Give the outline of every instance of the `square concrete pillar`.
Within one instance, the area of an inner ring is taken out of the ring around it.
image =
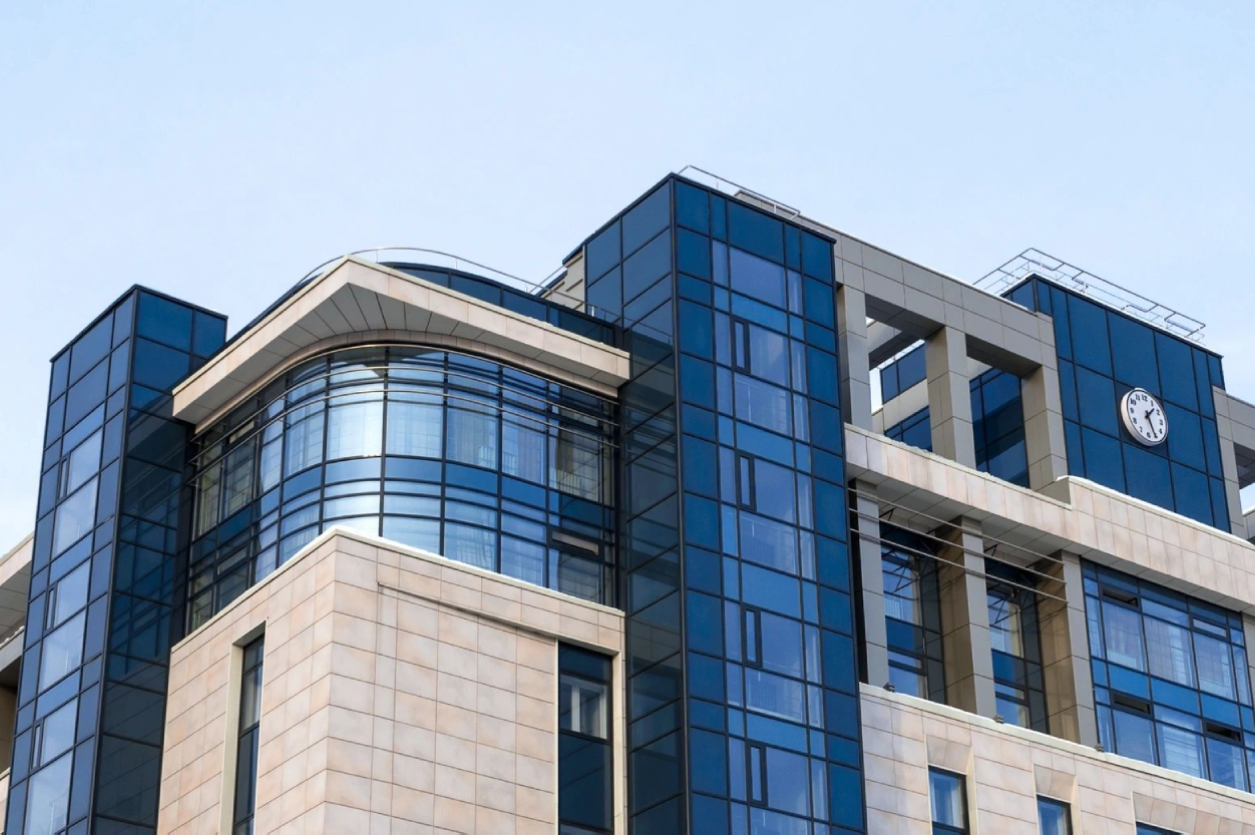
[[[955,328],[946,325],[925,340],[925,354],[933,452],[972,469],[976,466],[971,403],[969,364],[966,347],[966,335]]]
[[[860,663],[863,680],[870,685],[881,686],[889,682],[889,670],[881,536],[879,520],[879,506],[874,497],[875,486],[856,481],[850,495],[856,529],[851,532],[857,548],[860,586],[858,603],[863,639],[860,643]]]
[[[1098,739],[1080,558],[1073,554],[1060,552],[1055,555],[1056,561],[1041,569],[1055,579],[1041,581],[1038,586],[1053,597],[1039,596],[1037,605],[1042,648],[1042,658],[1049,731],[1052,735],[1087,745],[1097,745]]]
[[[1042,365],[1022,380],[1022,397],[1024,416],[1027,460],[1029,469],[1029,487],[1039,490],[1067,474],[1067,462],[1066,441],[1057,368]]]
[[[995,717],[996,708],[983,547],[983,540],[979,533],[979,523],[961,517],[950,526],[935,533],[950,543],[939,548],[942,640],[947,704],[989,718]]]
[[[871,372],[870,366],[865,292],[844,285],[837,288],[837,301],[840,389],[845,421],[850,424],[868,430],[873,430],[872,421]]]

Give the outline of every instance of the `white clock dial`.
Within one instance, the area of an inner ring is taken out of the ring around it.
[[[1154,446],[1162,443],[1166,440],[1168,432],[1167,418],[1162,405],[1156,398],[1144,389],[1138,388],[1130,391],[1122,398],[1120,406],[1122,420],[1125,427],[1133,437],[1145,446]]]

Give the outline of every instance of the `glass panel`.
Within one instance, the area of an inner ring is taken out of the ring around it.
[[[321,404],[295,410],[289,417],[286,431],[285,462],[284,471],[285,475],[291,475],[323,461],[323,442],[324,424]]]
[[[594,682],[564,673],[559,680],[559,729],[603,739],[608,739],[607,702],[607,688],[605,684]]]
[[[1041,835],[1071,835],[1070,808],[1068,804],[1053,799],[1038,797],[1038,815]]]
[[[486,407],[468,404],[448,408],[448,459],[487,468],[497,468],[498,419],[496,412]]]
[[[966,810],[963,778],[955,774],[934,770],[929,770],[932,822],[962,829],[966,827]]]
[[[441,457],[443,434],[443,408],[439,399],[431,403],[390,400],[388,406],[387,449],[389,454],[437,458]]]
[[[1150,674],[1190,687],[1194,687],[1194,668],[1189,631],[1181,627],[1161,621],[1155,618],[1145,618],[1145,624]]]
[[[86,613],[81,613],[47,636],[43,640],[40,673],[40,687],[41,691],[62,678],[81,664]]]
[[[53,549],[54,555],[59,554],[89,533],[94,525],[96,512],[96,499],[98,480],[94,479],[61,503],[56,510]]]
[[[71,453],[66,464],[60,495],[65,497],[83,484],[99,470],[103,434],[103,430],[97,430]]]
[[[75,737],[75,724],[77,716],[78,700],[74,699],[53,713],[44,721],[41,731],[41,744],[37,759],[40,764],[49,762],[73,746]]]
[[[1232,671],[1232,657],[1227,643],[1212,637],[1194,632],[1195,649],[1197,654],[1199,686],[1203,691],[1230,699],[1234,699],[1234,687]]]
[[[1151,763],[1156,762],[1153,726],[1149,718],[1115,709],[1112,713],[1115,729],[1116,752],[1125,756]]]
[[[71,756],[63,756],[60,760],[39,772],[30,780],[25,829],[25,835],[52,835],[61,831],[66,822],[70,786]]]
[[[1005,595],[996,593],[987,593],[988,613],[992,648],[1017,657],[1024,657],[1021,610],[1020,604]]]
[[[61,580],[56,587],[53,597],[53,617],[50,625],[55,626],[63,622],[70,616],[86,605],[90,580],[91,562],[86,562]]]
[[[1203,761],[1202,740],[1200,736],[1187,730],[1160,723],[1157,728],[1161,758],[1160,765],[1178,771],[1198,777],[1204,776]],[[1120,753],[1125,753],[1122,749]]]
[[[1145,669],[1141,629],[1141,617],[1137,611],[1103,601],[1102,608],[1107,655],[1107,660],[1127,666],[1141,671]]]
[[[791,426],[788,394],[784,389],[753,379],[741,374],[734,374],[735,412],[737,417],[750,423],[785,434],[791,434]]]
[[[327,460],[356,457],[377,456],[382,453],[383,414],[383,401],[375,401],[333,406],[328,413],[327,442]]]

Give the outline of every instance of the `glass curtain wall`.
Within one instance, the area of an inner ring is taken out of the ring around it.
[[[1255,763],[1255,722],[1241,616],[1088,562],[1083,570],[1088,628],[1100,739],[1107,750],[1246,791]]]
[[[833,244],[791,224],[672,177],[588,241],[585,250],[589,309],[624,328],[634,367],[622,399],[628,626],[630,808],[632,832],[710,831],[855,832],[863,830],[856,664],[852,620],[836,353]]]
[[[475,356],[418,346],[397,345],[343,350],[304,362],[270,384],[217,427],[197,438],[195,539],[191,549],[189,629],[197,627],[331,526],[352,528],[592,601],[612,603],[613,572],[612,495],[614,404],[592,394]]]
[[[1037,578],[1031,573],[991,560],[986,562],[988,578],[987,601],[996,696],[998,712],[1007,723],[1047,733],[1047,716],[1036,593],[1033,588]]]
[[[156,821],[168,655],[185,509],[182,500],[187,460],[187,427],[170,418],[170,389],[224,344],[225,319],[137,287],[126,293],[53,360],[12,765],[6,831],[40,833],[101,831],[152,832]]]
[[[928,540],[903,529],[881,525],[883,581],[890,674],[890,682],[896,691],[945,703],[945,683],[942,646],[938,565],[934,549]]]
[[[1032,278],[1005,294],[1013,301],[1053,317],[1070,472],[1226,531],[1230,529],[1212,387],[1225,388],[1220,357],[1038,278]],[[1119,421],[1119,400],[1134,386],[1148,390],[1163,403],[1169,426],[1168,442],[1149,449],[1133,440]]]
[[[1021,384],[1020,378],[1008,372],[991,368],[970,381],[973,431],[977,469],[1023,487],[1029,485]],[[924,349],[922,345],[881,369],[882,397],[886,401],[925,379]],[[929,408],[925,407],[884,430],[887,437],[930,452],[932,445]]]

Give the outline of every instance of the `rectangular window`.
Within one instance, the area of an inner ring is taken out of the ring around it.
[[[968,831],[964,778],[960,775],[936,769],[929,769],[930,785],[931,813],[934,835],[965,835]]]
[[[1255,761],[1255,742],[1243,729],[1252,706],[1242,617],[1210,604],[1088,562],[1083,566],[1087,624],[1095,673],[1095,692],[1100,739],[1105,747],[1119,754],[1246,791],[1251,782],[1247,764]]]
[[[1066,803],[1048,797],[1038,797],[1037,803],[1038,807],[1039,828],[1041,835],[1072,835],[1070,806]]]
[[[611,742],[612,707],[611,690],[611,660],[605,656],[568,645],[558,645],[559,685],[558,725],[559,729],[558,795],[560,826],[575,832],[608,833],[613,825],[613,764]]]
[[[233,835],[250,835],[253,831],[253,819],[256,807],[256,792],[262,694],[264,643],[264,637],[253,641],[243,648],[243,667],[239,716],[233,822]]]

